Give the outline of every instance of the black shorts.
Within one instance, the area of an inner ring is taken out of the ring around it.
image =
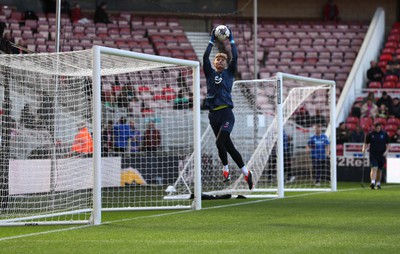
[[[209,121],[215,135],[216,137],[221,129],[222,132],[223,131],[230,133],[232,132],[235,120],[235,118],[231,108],[227,107],[229,108],[225,108],[218,110],[214,111],[210,111],[208,115]]]
[[[385,157],[382,155],[374,155],[370,154],[370,159],[369,157],[371,169],[373,167],[377,167],[379,169],[383,169],[385,162]]]

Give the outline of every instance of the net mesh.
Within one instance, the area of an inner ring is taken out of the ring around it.
[[[93,205],[93,152],[92,148],[93,130],[92,122],[93,118],[92,50],[86,50],[58,54],[0,55],[0,96],[2,103],[1,176],[1,206],[0,223],[20,220],[25,222],[38,221],[58,222],[65,221],[89,221]],[[193,152],[193,95],[191,87],[193,80],[192,68],[157,62],[140,60],[127,57],[103,54],[101,58],[102,146],[102,206],[107,209],[158,208],[172,207],[177,208],[191,205],[191,201],[176,201],[163,199],[165,187],[175,182],[183,163],[183,158]]]
[[[268,80],[246,81],[236,81],[232,93],[234,104],[235,126],[231,134],[232,141],[242,156],[247,168],[252,171],[255,188],[252,192],[277,192],[277,155],[276,151],[277,143],[277,80],[273,78]],[[329,122],[329,92],[330,86],[326,85],[287,79],[283,84],[283,89],[284,163],[284,172],[286,184],[285,189],[317,189],[329,187],[329,168],[324,165],[323,169],[319,170],[319,181],[315,178],[316,173],[312,166],[311,153],[307,148],[308,142],[314,134],[314,126],[318,124],[324,133]],[[222,175],[222,166],[215,143],[215,136],[209,126],[202,135],[202,189],[204,193],[217,195],[228,194],[249,194],[248,186],[241,171],[228,155],[232,181],[224,183]],[[174,185],[175,193],[170,193],[170,196],[187,193],[193,183],[193,158],[189,156],[178,181]],[[306,109],[309,115],[304,117],[299,113]],[[328,158],[324,158],[326,165],[328,165]]]

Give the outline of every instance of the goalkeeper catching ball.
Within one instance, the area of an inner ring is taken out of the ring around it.
[[[209,59],[211,51],[215,41],[215,29],[211,32],[211,37],[203,57],[203,68],[207,82],[207,87],[206,106],[209,110],[209,121],[214,133],[216,137],[216,144],[218,151],[219,157],[223,165],[223,175],[225,183],[230,180],[230,171],[228,165],[228,159],[227,154],[229,153],[232,158],[241,170],[248,185],[250,190],[253,188],[253,181],[251,171],[247,169],[240,154],[235,147],[230,137],[234,125],[235,119],[232,109],[233,103],[231,94],[234,78],[237,68],[237,59],[238,55],[232,32],[230,31],[229,39],[231,47],[232,59],[228,64],[228,55],[224,53],[217,53],[213,61],[213,67]]]

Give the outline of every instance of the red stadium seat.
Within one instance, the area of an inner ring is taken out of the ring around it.
[[[390,89],[394,89],[396,87],[396,83],[391,81],[386,81],[382,84],[382,88]]]
[[[395,117],[389,117],[387,120],[387,124],[394,124],[398,126],[400,126],[400,119]]]
[[[391,81],[398,82],[398,77],[399,76],[395,75],[390,74],[392,75],[388,75],[385,77],[385,81]]]
[[[396,51],[396,49],[392,47],[386,47],[388,48],[384,48],[382,51],[383,54],[394,54]]]
[[[383,124],[382,125],[383,128],[386,124],[387,123],[387,119],[382,117],[378,117],[374,119],[374,124],[379,123]]]
[[[356,130],[355,129],[357,125],[358,124],[353,123],[350,123],[346,122],[346,128],[350,131]]]
[[[372,118],[368,117],[364,117],[360,118],[360,125],[365,125],[372,126],[373,120]]]
[[[387,131],[387,133],[390,139],[391,138],[392,138],[395,133],[394,131]]]
[[[343,149],[343,144],[337,144],[336,147],[336,155],[339,156],[343,156],[343,152],[344,148]]]
[[[386,125],[385,126],[385,131],[389,132],[390,131],[395,132],[397,130],[398,126],[394,124],[388,124]]]
[[[360,120],[358,117],[354,117],[350,116],[351,117],[347,117],[346,122],[347,123],[359,124]]]
[[[391,61],[393,60],[393,56],[390,54],[383,54],[379,57],[379,61]]]
[[[368,84],[368,88],[376,88],[380,89],[382,86],[380,82],[371,82]]]

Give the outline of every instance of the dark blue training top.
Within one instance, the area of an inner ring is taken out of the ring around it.
[[[369,149],[370,155],[382,156],[386,150],[386,147],[389,143],[389,137],[387,133],[385,131],[381,130],[380,132],[373,131],[369,133],[366,137],[366,144],[370,144]]]
[[[213,109],[219,106],[223,105],[227,105],[231,108],[233,108],[233,104],[231,94],[234,78],[237,68],[237,57],[238,57],[236,45],[232,42],[231,45],[232,59],[228,65],[228,68],[222,71],[222,73],[218,73],[212,66],[209,58],[213,45],[212,43],[209,43],[205,52],[203,56],[203,70],[205,74],[207,82],[207,88],[206,107],[209,109]]]
[[[308,146],[311,147],[311,155],[312,159],[326,159],[326,146],[330,144],[328,137],[324,134],[319,134],[321,135],[314,135],[310,138],[308,142]]]

